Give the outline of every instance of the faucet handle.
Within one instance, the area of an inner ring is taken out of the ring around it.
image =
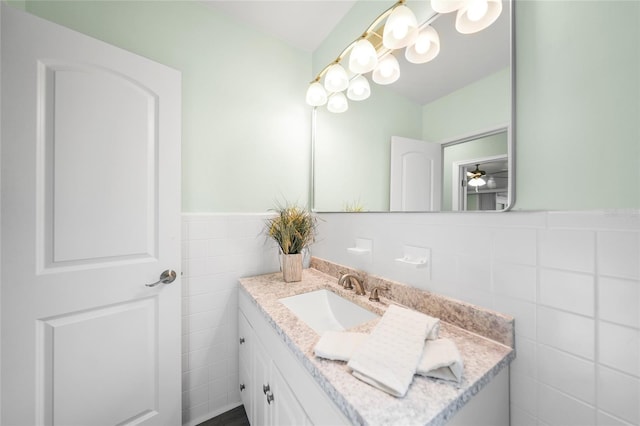
[[[379,293],[380,290],[385,290],[385,288],[380,286],[376,286],[371,290],[369,300],[372,301],[376,302],[380,302]]]

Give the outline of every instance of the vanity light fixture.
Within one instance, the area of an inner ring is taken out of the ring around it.
[[[419,26],[415,15],[405,4],[406,0],[399,0],[374,20],[360,37],[347,46],[334,61],[323,69],[310,84],[306,96],[307,103],[314,107],[321,106],[328,102],[328,110],[332,112],[345,112],[348,108],[348,101],[342,92],[346,90],[348,98],[355,101],[367,99],[370,94],[370,87],[364,74],[371,72],[373,81],[382,85],[390,84],[396,81],[400,75],[399,64],[393,53],[396,49],[405,48],[405,57],[409,62],[417,64],[429,62],[440,53],[440,40],[436,31],[430,24],[437,19],[440,14],[457,11],[456,28],[459,32],[466,34],[477,32],[491,25],[501,14],[503,0],[431,0],[431,7],[436,13]],[[351,75],[339,63],[349,54],[349,70]],[[324,76],[324,87],[320,82]]]

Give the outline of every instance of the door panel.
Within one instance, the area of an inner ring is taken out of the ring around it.
[[[44,268],[134,257],[155,257],[157,240],[156,207],[157,176],[155,169],[155,158],[157,147],[157,98],[145,88],[133,83],[124,77],[102,69],[79,64],[49,65],[41,63],[38,93],[39,109],[44,118],[40,153],[45,157],[38,162],[44,168],[36,172],[45,179],[41,181],[45,216],[43,246],[51,249]],[[92,203],[78,203],[89,198]]]
[[[436,211],[440,209],[441,201],[441,145],[423,141],[393,136],[391,143],[390,188],[390,211]]]
[[[1,224],[2,230],[2,425],[112,425],[116,424],[175,425],[181,424],[180,272],[174,282],[151,287],[144,285],[156,281],[163,270],[180,267],[180,77],[175,70],[12,8],[1,3],[2,92]]]
[[[132,302],[39,320],[38,325],[40,337],[36,357],[41,359],[43,371],[38,377],[42,381],[43,401],[53,401],[52,411],[45,414],[45,424],[95,424],[97,418],[104,424],[114,425],[157,414],[158,385],[156,353],[158,349],[156,319],[157,307],[153,299],[145,299]]]

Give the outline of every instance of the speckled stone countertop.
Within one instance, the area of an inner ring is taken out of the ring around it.
[[[446,322],[441,317],[440,337],[450,338],[456,343],[464,362],[463,380],[459,385],[416,375],[408,392],[403,398],[396,398],[369,385],[352,376],[345,362],[325,360],[314,355],[313,350],[320,336],[277,299],[320,289],[328,289],[372,311],[382,315],[391,301],[381,294],[381,302],[370,302],[366,296],[356,296],[354,292],[342,289],[334,276],[313,269],[304,269],[302,282],[284,283],[281,273],[270,274],[240,279],[240,289],[246,293],[264,317],[329,397],[353,424],[368,425],[443,425],[471,398],[516,357],[512,347]],[[379,319],[375,319],[348,331],[368,332],[376,325]],[[498,322],[505,321],[513,325],[513,319],[485,310],[487,316],[497,315]],[[458,318],[461,311],[456,310]]]

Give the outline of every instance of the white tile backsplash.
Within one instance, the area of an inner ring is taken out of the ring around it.
[[[598,290],[599,294],[599,317],[604,320],[637,328],[640,328],[640,281],[635,281],[604,277],[600,277]]]
[[[593,406],[584,403],[558,390],[540,383],[538,387],[539,405],[537,414],[539,419],[546,424],[550,426],[582,426],[593,425],[595,422],[595,410]]]
[[[237,313],[237,281],[239,277],[276,271],[278,267],[277,254],[274,248],[266,245],[264,237],[259,235],[267,214],[248,215],[210,214],[183,214],[183,256],[184,261],[183,320],[182,328],[183,332],[183,424],[192,426],[241,404],[238,390]]]
[[[640,381],[637,377],[633,377],[604,367],[600,367],[598,373],[598,406],[607,413],[611,413],[620,418],[632,424],[636,425],[640,424],[640,410],[639,406],[640,396]]]
[[[587,316],[593,316],[595,307],[594,303],[595,295],[595,289],[594,276],[589,274],[578,273],[548,269],[540,269],[540,282],[539,287],[538,302],[543,305],[569,311]]]
[[[567,230],[544,230],[539,232],[540,266],[584,272],[594,272],[595,264],[595,233],[587,231]]]
[[[537,377],[537,345],[535,340],[526,338],[517,334],[515,343],[517,356],[511,365],[511,372],[522,375],[525,375],[529,377]]]
[[[493,247],[495,259],[500,261],[535,266],[537,262],[536,241],[537,235],[535,229],[519,229],[508,228],[504,229],[495,229],[493,237]]]
[[[631,424],[623,421],[623,420],[614,417],[609,414],[599,410],[597,413],[597,421],[596,426],[631,426]]]
[[[511,404],[526,412],[534,415],[538,411],[537,390],[537,381],[528,376],[515,373],[510,373],[510,399]]]
[[[598,347],[599,361],[603,364],[623,371],[636,376],[640,376],[640,330],[602,321],[599,325],[599,332]]]
[[[493,292],[497,294],[531,302],[535,302],[536,298],[537,268],[534,266],[529,266],[513,264],[502,262],[494,262],[492,269],[492,274]]]
[[[636,279],[640,279],[640,238],[638,233],[624,232],[620,231],[614,232],[598,232],[598,272],[602,275],[623,278]]]
[[[595,353],[595,328],[594,320],[589,318],[545,307],[539,305],[537,309],[537,339],[539,343],[542,343],[578,356],[593,360]]]
[[[313,255],[425,289],[495,309],[515,317],[517,358],[511,369],[511,424],[515,426],[538,425],[610,425],[639,424],[638,403],[640,390],[638,357],[640,320],[640,278],[638,274],[640,230],[640,211],[562,212],[511,212],[503,214],[324,214],[319,224],[320,237],[312,249]],[[184,351],[183,360],[184,381],[199,391],[185,396],[183,424],[193,425],[240,403],[237,381],[237,325],[235,292],[238,277],[277,271],[277,250],[260,234],[267,214],[184,214],[183,218],[185,273],[183,292],[188,313],[183,312]],[[394,263],[405,244],[431,249],[432,265],[430,278]],[[370,263],[361,263],[345,249],[352,246],[357,237],[373,240],[374,252]],[[201,373],[207,371],[207,382],[201,390]],[[474,243],[482,248],[476,253]]]
[[[596,391],[596,380],[594,375],[595,367],[594,362],[587,361],[564,352],[542,345],[538,345],[537,355],[538,365],[538,380],[555,388],[573,397],[581,400],[591,405],[595,405]]]

